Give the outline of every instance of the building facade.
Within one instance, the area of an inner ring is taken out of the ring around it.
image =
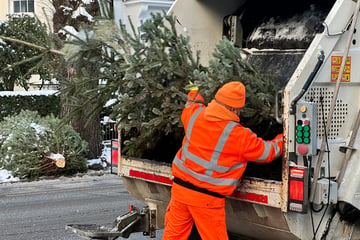
[[[174,0],[113,0],[114,9],[115,13],[115,19],[118,23],[120,20],[127,25],[129,16],[135,26],[139,26],[143,22],[151,17],[151,13],[158,12],[168,11],[174,2]],[[5,0],[1,1],[0,14],[0,20],[6,20],[8,14],[27,14],[36,15],[42,22],[46,23],[51,27],[50,21],[51,23],[53,12],[54,14],[54,8],[52,4],[52,0]],[[92,0],[86,0],[87,3]],[[84,0],[79,0],[85,2]]]
[[[52,31],[53,27],[52,20],[54,9],[51,0],[5,0],[1,2],[0,15],[0,20],[6,20],[8,15],[17,14],[27,14],[35,16],[42,22],[46,24],[49,30]]]
[[[130,18],[132,23],[135,27],[139,27],[144,21],[151,18],[151,13],[157,13],[168,12],[168,11],[174,2],[174,0],[113,0],[114,10],[114,15],[116,23],[121,23],[125,25],[128,31],[131,31],[129,19]]]

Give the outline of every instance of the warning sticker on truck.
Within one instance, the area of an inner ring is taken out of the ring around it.
[[[342,60],[342,56],[331,56],[331,82],[336,82],[338,78],[340,72]],[[344,67],[343,75],[341,81],[344,82],[350,82],[351,63],[351,57],[348,56]]]

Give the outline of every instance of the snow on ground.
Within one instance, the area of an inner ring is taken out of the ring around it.
[[[9,170],[4,169],[0,169],[0,183],[9,182],[15,182],[19,181],[19,178],[15,177],[12,176],[11,172],[7,171]]]

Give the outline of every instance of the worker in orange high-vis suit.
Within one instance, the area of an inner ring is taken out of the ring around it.
[[[233,193],[246,167],[248,161],[263,163],[270,162],[282,155],[283,137],[282,133],[270,142],[258,137],[249,129],[242,126],[239,122],[240,109],[245,105],[245,86],[240,82],[235,81],[224,84],[217,92],[215,98],[206,106],[197,102],[204,99],[197,93],[197,89],[190,91],[188,101],[182,113],[181,118],[185,130],[185,134],[182,146],[175,156],[172,166],[172,173],[174,180],[171,192],[172,196],[165,217],[165,228],[162,240],[183,240],[188,239],[194,222],[202,240],[224,240],[228,239],[225,220],[225,197]]]

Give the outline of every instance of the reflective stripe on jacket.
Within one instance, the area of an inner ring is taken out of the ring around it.
[[[185,108],[182,114],[182,121],[184,125],[185,133],[183,145],[176,155],[173,162],[173,175],[183,180],[205,189],[225,195],[231,195],[235,189],[246,167],[247,161],[264,162],[269,162],[281,155],[282,151],[282,138],[266,141],[258,137],[248,129],[233,121],[217,121],[213,122],[205,119],[204,114],[205,105],[199,104],[195,104],[188,103]]]

